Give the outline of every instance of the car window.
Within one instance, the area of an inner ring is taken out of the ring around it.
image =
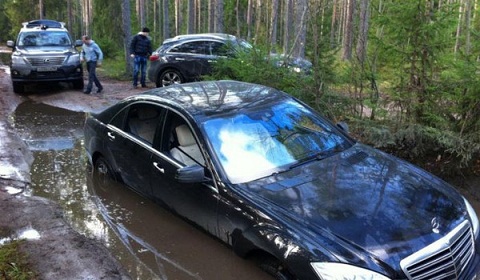
[[[195,41],[193,42],[187,42],[173,47],[170,51],[170,52],[179,53],[201,54],[206,54],[205,47],[206,45],[204,41]]]
[[[168,111],[162,138],[163,142],[161,145],[161,151],[182,164],[188,166],[197,164],[205,167],[205,160],[192,130],[187,121],[174,112]]]
[[[67,32],[59,31],[43,31],[41,32],[23,32],[19,35],[18,44],[20,46],[66,46],[71,45],[71,41],[69,36]]]
[[[152,144],[157,126],[161,120],[162,114],[162,110],[160,107],[150,104],[134,104],[129,108],[126,122],[125,131],[133,135],[143,141]]]
[[[240,183],[258,179],[289,168],[316,155],[329,156],[338,152],[350,145],[349,141],[329,123],[298,103],[292,101],[279,103],[271,108],[265,108],[260,111],[253,112],[243,111],[233,115],[211,119],[204,122],[203,127],[209,141],[227,176],[232,183]]]
[[[220,56],[227,56],[229,53],[229,49],[224,43],[212,41],[207,43],[207,54],[211,55]]]

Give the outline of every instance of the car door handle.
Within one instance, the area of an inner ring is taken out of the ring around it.
[[[166,173],[165,172],[164,168],[161,168],[159,163],[155,162],[153,162],[154,167],[162,173]]]
[[[112,140],[116,139],[115,138],[115,136],[112,132],[108,132],[107,134],[109,139]]]
[[[175,60],[179,61],[183,61],[186,59],[182,58],[175,58]]]

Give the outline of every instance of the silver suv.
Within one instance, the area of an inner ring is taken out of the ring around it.
[[[12,53],[10,67],[13,89],[15,93],[24,93],[25,89],[25,84],[31,82],[40,82],[44,81],[49,82],[72,82],[74,89],[83,89],[84,86],[82,65],[79,58],[79,51],[75,48],[83,45],[81,40],[73,41],[68,31],[65,27],[65,23],[52,20],[35,20],[24,23],[17,37],[16,41],[11,40],[7,41],[7,46],[13,49]]]

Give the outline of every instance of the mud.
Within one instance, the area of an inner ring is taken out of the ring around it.
[[[2,93],[0,97],[0,214],[0,245],[14,239],[25,239],[21,246],[21,250],[27,254],[29,265],[37,274],[37,279],[130,279],[129,275],[103,244],[96,240],[90,239],[76,232],[67,222],[64,218],[62,210],[56,203],[40,197],[30,196],[24,193],[30,184],[30,169],[33,159],[31,154],[24,142],[16,135],[12,126],[11,115],[19,104],[27,99],[77,111],[97,111],[127,96],[139,93],[139,90],[129,89],[129,82],[103,80],[105,91],[100,95],[87,95],[79,91],[73,90],[67,85],[40,85],[32,87],[26,95],[20,96],[13,93],[7,67],[3,66],[0,70],[0,89]]]

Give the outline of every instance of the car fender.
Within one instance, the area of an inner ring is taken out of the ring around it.
[[[326,250],[319,251],[314,254],[307,249],[305,244],[300,244],[299,237],[288,233],[280,228],[270,224],[258,224],[245,231],[235,230],[232,234],[232,246],[235,253],[244,258],[254,258],[256,254],[267,254],[272,256],[282,263],[287,269],[296,275],[302,275],[301,279],[313,279],[314,273],[309,264],[312,260],[331,260],[336,258]],[[309,242],[306,240],[302,240],[303,243]],[[312,246],[307,247],[314,248]]]

